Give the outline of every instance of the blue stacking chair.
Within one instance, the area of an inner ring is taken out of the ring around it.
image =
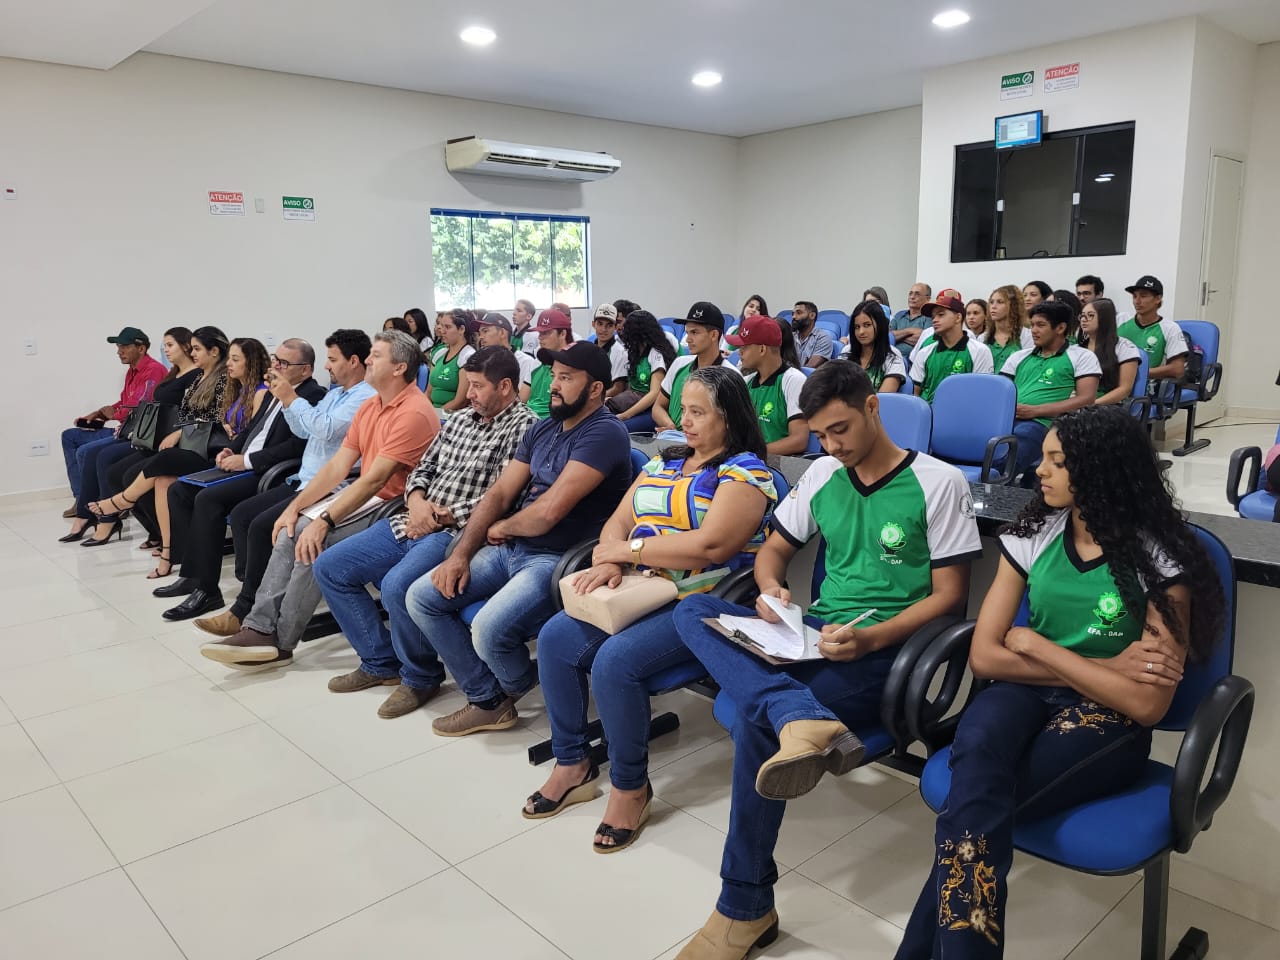
[[[648,693],[651,698],[683,688],[688,688],[714,695],[715,688],[701,663],[693,660],[663,670],[648,679]],[[599,539],[592,539],[579,544],[566,553],[557,567],[554,575],[556,584],[561,577],[590,566],[591,554]],[[587,737],[593,744],[591,751],[592,760],[600,766],[608,761],[607,746],[602,725],[598,719],[588,724]],[[649,740],[679,729],[679,716],[672,712],[666,712],[650,719]],[[531,746],[528,751],[529,763],[538,765],[552,758],[550,739]],[[779,501],[789,493],[789,484],[783,475],[775,468],[770,467]],[[723,581],[745,582],[753,577],[752,567],[737,570]],[[557,588],[552,596],[557,610],[562,609],[559,593]],[[641,468],[649,459],[647,454],[642,454]],[[639,451],[633,450],[633,462]]]
[[[837,332],[836,338],[849,335],[850,319],[848,314],[840,310],[820,310],[817,316],[818,324],[828,323],[833,324]]]
[[[784,320],[788,323],[791,322],[793,315],[793,310],[789,309],[780,311],[775,315],[775,319]]]
[[[1149,355],[1143,350],[1139,349],[1139,366],[1131,393],[1130,412],[1144,423],[1150,419],[1152,410],[1151,400],[1148,395],[1149,381]]]
[[[1153,388],[1152,415],[1154,419],[1167,420],[1181,410],[1186,410],[1187,420],[1183,445],[1171,451],[1174,456],[1184,456],[1209,446],[1210,440],[1206,438],[1196,439],[1194,435],[1196,410],[1199,403],[1212,400],[1220,389],[1223,371],[1219,358],[1221,336],[1217,325],[1207,321],[1177,321],[1178,325],[1194,344],[1193,355],[1188,355],[1186,371],[1181,379],[1157,381]]]
[[[1144,871],[1141,960],[1164,960],[1170,854],[1187,852],[1200,832],[1209,828],[1215,813],[1228,796],[1237,773],[1252,716],[1255,689],[1247,680],[1231,674],[1234,648],[1236,584],[1231,554],[1218,538],[1199,527],[1194,531],[1210,556],[1227,598],[1223,635],[1206,663],[1188,663],[1169,710],[1156,729],[1184,732],[1174,766],[1149,759],[1137,781],[1124,790],[1038,820],[1016,823],[1013,843],[1018,850],[1080,872],[1108,877]],[[936,706],[924,702],[939,667],[947,666],[944,688],[963,670],[975,622],[969,621],[941,633],[933,647],[919,658],[905,695],[904,710],[908,733],[921,736],[930,756],[921,775],[920,790],[925,802],[936,812],[944,805],[950,787],[949,748],[932,739],[940,727],[921,728],[936,719]],[[1191,928],[1170,960],[1190,960],[1204,957],[1209,945],[1206,933]],[[954,717],[945,730],[954,735]]]
[[[839,356],[843,344],[840,339],[845,334],[841,332],[840,328],[838,324],[828,319],[823,319],[820,317],[816,322],[815,326],[827,332],[831,337],[833,344],[833,350],[830,358],[834,359]]]
[[[1013,481],[1018,440],[1012,433],[1016,403],[1016,386],[1007,377],[984,374],[954,374],[940,382],[933,400],[933,429],[931,454],[957,466],[969,481],[1007,485]],[[1002,446],[1005,450],[1003,471],[998,474],[992,464]]]
[[[1272,522],[1277,504],[1277,495],[1263,487],[1262,466],[1265,453],[1258,446],[1238,448],[1231,454],[1226,487],[1228,500],[1242,518]],[[1241,480],[1247,468],[1248,472],[1245,489],[1241,492]],[[1276,443],[1280,443],[1280,430],[1277,430]]]
[[[419,368],[417,375],[417,384],[420,390],[426,391],[430,374],[430,369],[426,363],[422,363]]]
[[[899,447],[925,452],[930,449],[934,424],[934,413],[929,404],[919,397],[902,393],[878,394],[880,406],[880,417],[891,440]]]

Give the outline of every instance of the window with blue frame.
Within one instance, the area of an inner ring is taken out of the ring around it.
[[[553,302],[563,302],[576,309],[589,306],[589,218],[585,217],[432,208],[431,221],[436,307],[508,310],[517,299],[528,299],[541,309]]]

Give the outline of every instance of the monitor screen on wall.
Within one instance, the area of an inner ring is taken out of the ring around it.
[[[1043,111],[1036,110],[1018,114],[999,117],[995,118],[995,149],[1006,149],[1041,144],[1043,127]]]

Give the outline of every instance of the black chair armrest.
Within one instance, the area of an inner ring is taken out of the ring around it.
[[[1233,508],[1237,508],[1242,498],[1258,489],[1263,456],[1260,448],[1256,446],[1237,448],[1231,453],[1226,484],[1226,496]],[[1248,477],[1245,490],[1241,492],[1240,481],[1247,465]]]
[[[731,573],[719,581],[714,588],[710,591],[710,595],[739,605],[752,606],[759,591],[754,576],[754,570],[749,567],[744,567]]]
[[[1202,372],[1199,387],[1199,401],[1206,402],[1212,400],[1217,394],[1221,386],[1223,370],[1220,361],[1205,366]]]
[[[1014,434],[1007,434],[1002,436],[992,437],[988,441],[983,461],[981,474],[982,482],[998,485],[1009,485],[1013,482],[1017,459],[1018,439]],[[998,475],[996,474],[993,465],[996,453],[1002,447],[1007,447],[1004,466]]]
[[[1164,378],[1149,381],[1148,389],[1151,420],[1166,420],[1172,417],[1177,410],[1183,384],[1180,379]]]
[[[287,477],[295,473],[301,465],[301,458],[292,458],[278,462],[266,470],[260,477],[257,490],[261,493],[273,488],[284,482]]]
[[[902,711],[909,739],[924,744],[929,756],[952,741],[960,714],[947,716],[954,704],[968,669],[968,654],[976,621],[969,620],[957,623],[943,630],[918,658],[907,681]],[[930,701],[929,692],[940,669],[944,670],[942,685],[937,695]],[[966,705],[984,684],[974,679]]]
[[[1174,848],[1181,853],[1187,853],[1198,833],[1210,826],[1214,814],[1229,794],[1238,770],[1250,725],[1255,695],[1253,684],[1232,674],[1220,680],[1198,707],[1184,735],[1175,764],[1170,796],[1170,810],[1174,835]],[[1206,785],[1201,789],[1210,760],[1217,751]]]
[[[406,508],[403,496],[397,496],[386,501],[372,512],[370,525],[389,518],[405,510]]]
[[[1152,400],[1148,397],[1131,398],[1128,399],[1129,413],[1139,419],[1139,423],[1145,426],[1152,418]]]
[[[884,727],[890,731],[900,752],[904,752],[912,739],[905,720],[903,709],[909,680],[919,659],[934,642],[940,633],[960,622],[958,617],[946,615],[929,622],[920,628],[900,646],[892,664],[882,692],[881,707],[881,720]]]
[[[591,559],[594,549],[599,542],[599,538],[592,538],[581,542],[571,547],[564,553],[553,571],[551,587],[551,597],[554,608],[558,612],[564,609],[559,587],[559,581],[564,577],[576,572],[587,569],[591,566]]]

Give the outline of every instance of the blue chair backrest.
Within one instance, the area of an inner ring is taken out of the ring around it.
[[[775,315],[775,319],[784,320],[790,324],[794,311],[789,309],[780,311]]]
[[[651,455],[632,446],[630,453],[633,470],[633,480],[640,475],[646,464],[652,459]]]
[[[595,343],[597,342],[597,336],[594,332],[587,337],[588,342]]]
[[[890,438],[899,447],[925,452],[929,452],[934,422],[934,412],[928,403],[919,397],[898,393],[894,394],[878,394],[880,417]]]
[[[1143,398],[1147,395],[1149,375],[1149,356],[1145,350],[1139,348],[1138,352],[1139,360],[1139,366],[1131,395],[1135,399]]]
[[[1205,365],[1216,363],[1219,359],[1220,331],[1216,324],[1208,321],[1177,321],[1178,326],[1190,337],[1193,342],[1202,352]]]
[[[834,324],[837,331],[837,336],[844,336],[848,335],[850,323],[849,315],[840,310],[820,310],[817,316],[817,322],[820,324],[825,321]]]
[[[770,467],[770,471],[773,476],[776,491],[779,502],[790,493],[790,487],[788,482],[778,469]]]
[[[1217,681],[1231,673],[1233,664],[1236,599],[1236,582],[1233,561],[1229,550],[1215,535],[1202,528],[1192,525],[1197,538],[1206,551],[1217,574],[1225,596],[1225,609],[1222,631],[1208,659],[1203,662],[1186,661],[1184,674],[1168,711],[1157,727],[1166,730],[1185,730],[1197,708]],[[1193,587],[1191,603],[1195,603],[1195,591]]]
[[[887,318],[891,319],[893,315],[893,311],[889,305],[881,303],[881,306],[884,313]]]
[[[900,395],[914,396],[914,381],[908,376],[901,385],[898,391]]]
[[[430,374],[430,370],[426,363],[422,363],[419,368],[417,375],[417,384],[420,389],[425,391],[428,384]]]
[[[815,369],[811,367],[800,367],[801,371],[806,378],[812,375]]]
[[[990,438],[1011,433],[1016,403],[1016,387],[1008,377],[985,374],[953,374],[940,383],[933,399],[934,420],[931,452],[943,459],[971,463],[982,463]]]
[[[722,311],[726,331],[739,324],[739,320],[735,315]]]
[[[826,331],[831,337],[834,343],[837,348],[841,347],[840,338],[845,335],[841,332],[839,325],[828,319],[819,318],[816,322],[815,326]]]
[[[808,436],[808,440],[804,454],[807,456],[817,454],[824,454],[825,451],[815,433],[811,431]]]
[[[667,332],[673,333],[678,339],[682,332],[677,330],[677,326],[673,317],[665,317],[658,320],[660,324]]]

